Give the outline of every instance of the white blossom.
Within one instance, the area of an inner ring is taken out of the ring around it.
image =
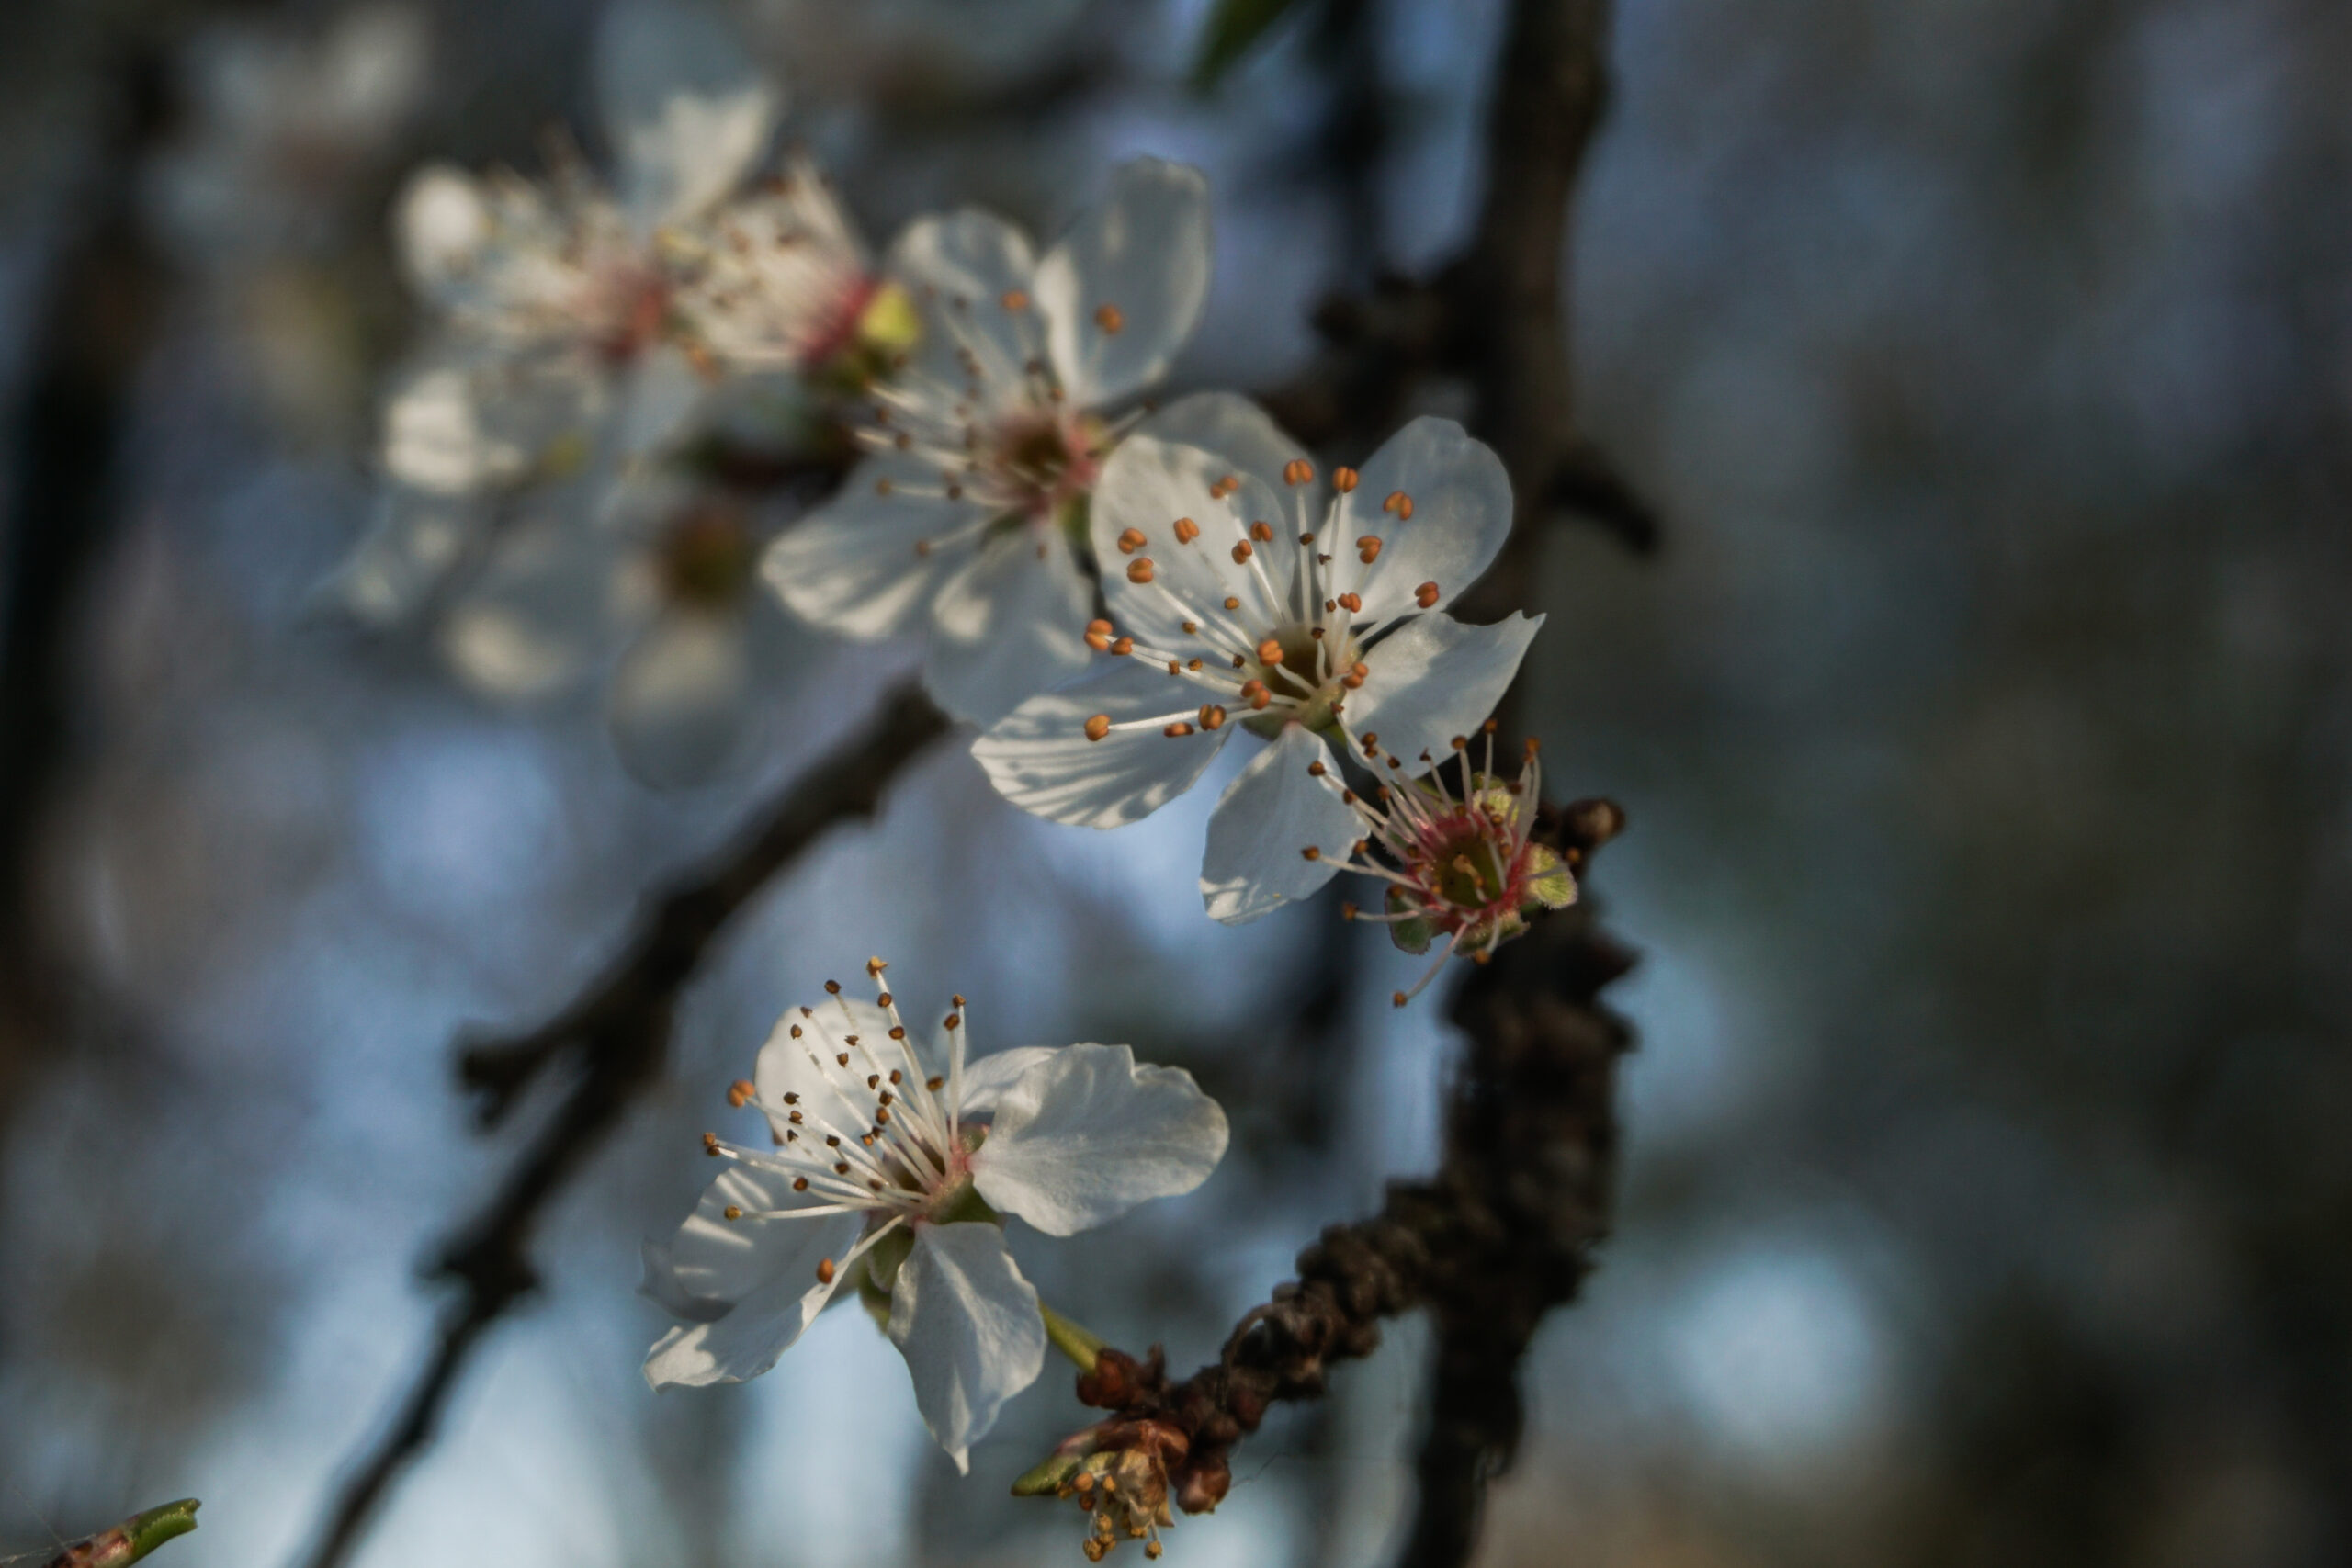
[[[1086,665],[1083,632],[1093,601],[1086,503],[1122,426],[1109,412],[1159,379],[1192,331],[1206,293],[1212,257],[1206,183],[1195,169],[1144,159],[1120,168],[1107,197],[1040,259],[1019,229],[972,209],[915,222],[895,243],[884,265],[922,310],[922,344],[896,373],[874,388],[873,420],[858,434],[872,452],[833,501],[778,540],[766,559],[765,575],[786,604],[808,622],[849,637],[876,639],[927,622],[926,685],[957,716],[986,724]]]
[[[644,1374],[655,1388],[745,1381],[768,1370],[840,1290],[860,1291],[906,1359],[925,1424],[961,1469],[1005,1402],[1038,1376],[1048,1342],[1036,1294],[1006,1249],[1001,1215],[1014,1215],[1050,1235],[1065,1236],[1102,1224],[1146,1200],[1190,1192],[1214,1169],[1228,1140],[1224,1112],[1180,1069],[1137,1064],[1125,1044],[1018,1048],[967,1062],[964,998],[925,1049],[908,1029],[874,959],[876,1001],[852,1002],[830,981],[822,1004],[788,1010],[760,1054],[753,1079],[730,1089],[730,1103],[758,1108],[767,1121],[766,1147],[705,1138],[706,1151],[729,1164],[669,1246],[647,1245],[645,1292],[687,1323],[668,1332],[649,1353]]]
[[[606,135],[617,160],[609,186],[575,155],[561,154],[545,184],[500,171],[480,177],[446,165],[428,166],[412,178],[396,206],[396,231],[408,277],[439,318],[447,357],[469,372],[478,404],[534,393],[568,404],[582,437],[631,455],[659,448],[693,410],[703,384],[679,296],[708,257],[714,217],[765,153],[782,100],[716,16],[686,4],[625,0],[604,12],[594,43],[594,82]]]
[[[903,291],[885,282],[824,182],[803,159],[755,189],[744,188],[771,136],[782,100],[716,16],[686,4],[626,0],[606,9],[595,40],[595,84],[617,163],[611,183],[563,151],[547,182],[430,165],[411,179],[397,205],[395,226],[405,271],[435,319],[430,341],[393,382],[383,416],[386,484],[374,525],[320,592],[324,601],[377,626],[408,621],[476,551],[514,492],[530,487],[584,514],[613,510],[622,479],[641,483],[658,457],[710,429],[752,397],[788,412],[800,380],[836,392],[864,384],[887,354],[912,342],[913,314]]]
[[[662,786],[701,783],[741,756],[751,707],[761,688],[805,653],[805,636],[756,588],[755,561],[773,528],[769,515],[741,494],[667,470],[625,491],[601,516],[580,509],[576,487],[543,498],[497,536],[481,566],[455,591],[436,626],[435,641],[452,671],[469,687],[497,701],[533,702],[557,697],[601,678],[611,735],[626,765],[643,781]]]
[[[1209,913],[1226,922],[1246,921],[1317,890],[1345,863],[1362,829],[1331,772],[1334,746],[1374,739],[1427,769],[1453,737],[1475,731],[1510,681],[1543,617],[1466,626],[1442,611],[1491,563],[1511,525],[1510,483],[1495,454],[1447,420],[1415,420],[1356,471],[1339,468],[1327,490],[1302,450],[1250,401],[1225,393],[1183,400],[1139,426],[1107,461],[1090,522],[1111,617],[1090,626],[1087,640],[1121,660],[1108,673],[1027,701],[979,738],[973,753],[1006,799],[1053,820],[1108,829],[1138,819],[1190,786],[1237,728],[1272,742],[1229,786],[1211,818],[1201,885]]]

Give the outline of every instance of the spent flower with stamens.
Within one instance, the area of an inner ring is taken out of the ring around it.
[[[765,561],[769,582],[796,615],[840,635],[871,640],[927,622],[926,686],[956,716],[985,724],[1086,665],[1085,626],[1094,600],[1087,503],[1125,423],[1112,411],[1160,378],[1192,331],[1206,292],[1211,258],[1207,188],[1197,170],[1147,158],[1121,167],[1105,199],[1040,259],[1019,229],[972,209],[916,221],[891,248],[884,273],[910,294],[922,316],[919,346],[872,389],[871,414],[855,434],[868,453],[832,502],[778,540]]]
[[[1474,770],[1471,741],[1458,736],[1450,742],[1461,789],[1456,795],[1442,761],[1432,768],[1426,753],[1419,760],[1420,776],[1373,739],[1359,749],[1365,764],[1383,781],[1373,785],[1369,796],[1335,781],[1327,769],[1313,773],[1359,815],[1366,830],[1340,867],[1385,883],[1385,908],[1374,915],[1345,905],[1347,918],[1388,924],[1397,947],[1417,954],[1443,940],[1438,960],[1414,987],[1392,996],[1399,1007],[1417,995],[1456,953],[1484,963],[1497,945],[1522,932],[1533,913],[1573,904],[1578,893],[1573,871],[1556,851],[1534,838],[1542,784],[1536,741],[1529,739],[1518,775],[1506,781],[1494,772],[1494,720],[1482,725],[1483,761]]]
[[[1224,393],[1183,400],[1143,423],[1108,461],[1090,520],[1111,616],[1089,626],[1090,645],[1121,661],[1101,677],[1031,699],[983,735],[973,750],[999,793],[1028,810],[1058,821],[1109,828],[1142,818],[1190,786],[1237,728],[1273,742],[1228,787],[1211,819],[1201,885],[1211,915],[1231,923],[1254,919],[1325,884],[1362,833],[1355,812],[1308,771],[1330,766],[1354,738],[1384,738],[1397,754],[1415,757],[1476,726],[1510,682],[1542,617],[1466,626],[1442,612],[1492,560],[1510,525],[1510,488],[1498,457],[1448,420],[1416,420],[1357,470],[1338,468],[1325,485],[1310,459],[1252,403]]]
[[[866,965],[878,991],[873,1003],[851,1001],[830,981],[824,1003],[788,1010],[760,1054],[752,1079],[732,1085],[728,1100],[767,1118],[765,1147],[706,1137],[705,1150],[728,1165],[670,1246],[646,1245],[646,1293],[686,1322],[654,1345],[644,1370],[653,1387],[740,1382],[764,1372],[844,1287],[865,1296],[907,1360],[924,1422],[961,1468],[1003,1403],[1038,1376],[1048,1338],[1036,1294],[1006,1249],[1001,1215],[1012,1213],[1048,1235],[1067,1236],[1108,1222],[1143,1201],[1193,1190],[1217,1164],[1228,1137],[1223,1111],[1180,1069],[1137,1064],[1125,1044],[1017,1048],[967,1061],[967,1004],[959,996],[927,1049],[908,1028],[876,959]]]

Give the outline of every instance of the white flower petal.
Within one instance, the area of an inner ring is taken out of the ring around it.
[[[401,262],[413,283],[427,295],[438,297],[454,281],[471,269],[491,236],[491,211],[478,181],[461,170],[445,164],[428,164],[410,177],[396,199],[394,209],[395,242]]]
[[[454,364],[429,362],[400,374],[385,409],[383,462],[389,476],[401,483],[439,495],[468,494],[522,477],[532,456],[523,446],[500,433],[484,407],[473,374]]]
[[[924,1423],[961,1471],[968,1472],[968,1448],[990,1429],[1002,1404],[1038,1378],[1047,1345],[1035,1291],[1021,1274],[1005,1247],[1002,1231],[993,1224],[967,1223],[917,1226],[914,1247],[897,1275],[888,1332],[906,1359]]]
[[[1142,158],[1119,168],[1104,200],[1082,217],[1036,268],[1036,296],[1046,320],[1051,354],[1067,395],[1080,407],[1100,407],[1160,379],[1195,326],[1207,291],[1213,258],[1207,181],[1198,169]]]
[[[1353,554],[1355,539],[1369,534],[1383,540],[1379,557],[1358,575],[1353,585],[1364,602],[1359,619],[1369,624],[1450,603],[1487,570],[1509,536],[1513,519],[1510,483],[1498,457],[1452,421],[1423,416],[1396,434],[1363,466],[1358,488],[1342,501],[1334,548]],[[1411,499],[1414,513],[1408,522],[1382,510],[1390,496],[1400,491]],[[1425,581],[1437,583],[1438,596],[1430,606],[1418,606],[1415,593]]]
[[[337,609],[375,628],[398,626],[417,614],[481,532],[488,519],[488,502],[473,497],[435,495],[395,484],[379,495],[369,528],[341,564],[311,591],[312,603]]]
[[[915,368],[954,389],[964,387],[967,374],[957,359],[958,349],[969,349],[978,358],[985,385],[991,392],[1018,391],[1025,383],[1022,367],[1042,351],[1042,335],[1032,315],[1005,308],[1007,295],[1024,294],[1032,288],[1035,262],[1029,240],[1020,229],[988,212],[967,209],[913,221],[893,243],[884,267],[888,275],[910,288],[923,314],[924,332],[914,352]]]
[[[763,1212],[812,1207],[821,1201],[792,1191],[789,1178],[736,1164],[714,1181],[667,1251],[668,1280],[655,1280],[655,1247],[647,1247],[648,1292],[665,1305],[683,1301],[695,1323],[673,1330],[654,1347],[644,1367],[653,1387],[738,1382],[763,1373],[799,1336],[832,1293],[815,1278],[820,1259],[843,1258],[856,1240],[864,1221],[855,1213],[767,1219],[754,1217]],[[745,1211],[745,1218],[728,1222],[723,1212],[730,1204]]]
[[[601,17],[595,39],[594,75],[600,108],[620,164],[619,193],[640,231],[694,216],[733,191],[764,152],[780,110],[781,96],[748,57],[734,32],[715,11],[680,0],[614,0]]]
[[[438,640],[454,671],[474,690],[501,700],[528,701],[545,697],[577,681],[617,647],[637,618],[624,591],[627,547],[611,533],[568,515],[544,514],[524,520],[501,535],[490,560],[444,619]]]
[[[712,387],[676,347],[662,344],[639,357],[628,372],[619,390],[619,402],[611,440],[615,455],[629,462],[656,457],[680,439],[708,400]]]
[[[673,1329],[650,1349],[642,1372],[653,1389],[743,1382],[764,1373],[800,1336],[832,1296],[835,1286],[804,1288],[803,1281],[781,1273],[738,1302],[723,1317]],[[853,1215],[802,1222],[780,1222],[829,1229],[838,1247],[847,1247],[858,1223]]]
[[[692,1294],[677,1280],[671,1246],[646,1237],[640,1244],[641,1275],[638,1292],[674,1316],[692,1322],[713,1322],[727,1315],[734,1304],[730,1302]]]
[[[752,672],[743,615],[729,612],[677,610],[658,617],[624,654],[607,691],[607,716],[616,747],[631,773],[655,787],[676,787],[707,780],[725,767],[736,751],[752,688]]]
[[[1203,689],[1134,660],[1123,660],[1109,672],[1061,691],[1033,696],[983,734],[971,749],[994,787],[1012,804],[1055,821],[1105,829],[1139,819],[1191,786],[1234,728],[1232,724],[1175,739],[1161,733],[1162,724],[1196,718],[1197,704],[1209,696]],[[1095,715],[1139,728],[1114,730],[1100,741],[1088,739],[1084,727]]]
[[[1516,615],[1487,627],[1467,626],[1434,612],[1412,620],[1379,642],[1364,656],[1370,671],[1363,685],[1347,703],[1346,719],[1350,734],[1377,733],[1381,748],[1415,769],[1422,753],[1442,761],[1453,737],[1474,735],[1507,689],[1544,617]]]
[[[787,1095],[797,1095],[807,1113],[851,1128],[863,1127],[870,1108],[843,1099],[834,1078],[812,1058],[814,1052],[845,1050],[845,1035],[855,1034],[887,1069],[898,1046],[887,1038],[891,1024],[888,1014],[873,1002],[830,995],[805,1018],[799,1007],[786,1010],[756,1058],[752,1081],[763,1106],[785,1106]],[[770,1111],[770,1123],[776,1136],[784,1135],[788,1126],[782,1114]],[[797,1040],[791,1032],[796,1026],[804,1032]]]
[[[816,1283],[820,1260],[840,1257],[855,1239],[863,1222],[854,1214],[761,1219],[758,1214],[823,1207],[830,1201],[819,1195],[794,1191],[789,1175],[759,1169],[741,1162],[729,1162],[680,1229],[669,1249],[674,1284],[689,1299],[737,1303],[774,1280],[786,1279],[796,1295]],[[723,1216],[729,1206],[744,1211],[745,1218],[730,1221]]]
[[[1340,800],[1337,789],[1309,773],[1311,763],[1334,764],[1328,747],[1302,726],[1294,722],[1229,784],[1210,819],[1200,886],[1210,916],[1232,925],[1256,919],[1287,902],[1306,897],[1326,884],[1347,859],[1363,829],[1353,810]],[[1311,860],[1303,852],[1310,847],[1318,852]]]
[[[763,559],[763,576],[786,606],[804,621],[837,634],[868,641],[893,634],[924,603],[944,559],[918,551],[918,546],[983,522],[982,511],[967,502],[944,499],[938,476],[913,459],[892,453],[863,461],[833,498],[776,538]]]
[[[1019,527],[989,542],[941,581],[933,600],[933,631],[925,663],[925,686],[944,709],[956,718],[984,726],[1001,718],[1027,698],[1084,670],[1091,657],[1083,635],[1093,604],[1093,589],[1060,533]]]
[[[992,1111],[1000,1097],[1031,1067],[1057,1053],[1055,1047],[1012,1047],[967,1062],[963,1077],[963,1111],[971,1114]]]
[[[1299,555],[1295,535],[1282,534],[1283,508],[1276,494],[1251,475],[1237,473],[1219,453],[1135,434],[1120,444],[1105,465],[1090,513],[1090,537],[1102,568],[1105,598],[1116,628],[1170,656],[1222,660],[1253,649],[1259,639],[1283,620]],[[1210,495],[1210,486],[1228,475],[1240,479],[1240,488],[1222,500]],[[1248,525],[1264,520],[1274,532],[1272,540],[1251,541]],[[1135,561],[1152,562],[1151,581],[1137,583],[1129,574]],[[1200,532],[1187,543],[1174,527],[1181,519],[1193,521]],[[1132,554],[1121,547],[1130,529],[1144,537]],[[1223,607],[1227,597],[1240,601],[1236,611]],[[1246,559],[1236,560],[1234,551],[1246,547]],[[1187,621],[1201,630],[1184,632]]]
[[[1050,1235],[1067,1236],[1107,1223],[1145,1201],[1189,1192],[1206,1179],[1226,1150],[1229,1133],[1222,1109],[1181,1068],[1137,1064],[1129,1046],[1081,1043],[1045,1054],[997,1096],[989,1135],[973,1158],[974,1184],[988,1202]]]
[[[1283,491],[1284,468],[1294,460],[1308,459],[1311,456],[1251,400],[1235,393],[1216,391],[1193,394],[1170,403],[1137,423],[1133,434],[1206,449],[1225,458],[1229,471],[1258,477],[1272,491]]]

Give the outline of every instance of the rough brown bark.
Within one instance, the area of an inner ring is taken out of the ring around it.
[[[1359,1223],[1331,1225],[1297,1258],[1297,1277],[1240,1319],[1216,1360],[1179,1383],[1168,1381],[1159,1351],[1141,1360],[1113,1349],[1078,1383],[1080,1401],[1113,1413],[1091,1444],[1095,1451],[1147,1445],[1162,1463],[1171,1501],[1191,1512],[1215,1507],[1231,1482],[1231,1452],[1276,1403],[1320,1397],[1333,1362],[1368,1356],[1379,1346],[1382,1320],[1425,1308],[1437,1325],[1437,1391],[1419,1465],[1420,1506],[1403,1560],[1412,1565],[1462,1562],[1475,1541],[1487,1477],[1510,1456],[1521,1425],[1517,1364],[1545,1313],[1575,1298],[1607,1228],[1617,1136],[1613,1112],[1615,1063],[1633,1043],[1629,1026],[1600,1002],[1600,991],[1631,966],[1632,957],[1600,931],[1588,906],[1545,916],[1464,981],[1451,1010],[1468,1043],[1448,1105],[1444,1159],[1428,1180],[1392,1183],[1381,1212]],[[1549,835],[1578,871],[1623,822],[1613,804],[1589,800],[1552,818]]]

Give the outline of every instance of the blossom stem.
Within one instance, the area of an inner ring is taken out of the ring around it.
[[[124,1568],[147,1555],[165,1541],[194,1530],[198,1501],[187,1499],[144,1511],[51,1559],[47,1568]]]
[[[1096,1369],[1099,1355],[1106,1342],[1082,1325],[1062,1315],[1040,1301],[1039,1310],[1049,1342],[1083,1372],[1092,1373]]]

